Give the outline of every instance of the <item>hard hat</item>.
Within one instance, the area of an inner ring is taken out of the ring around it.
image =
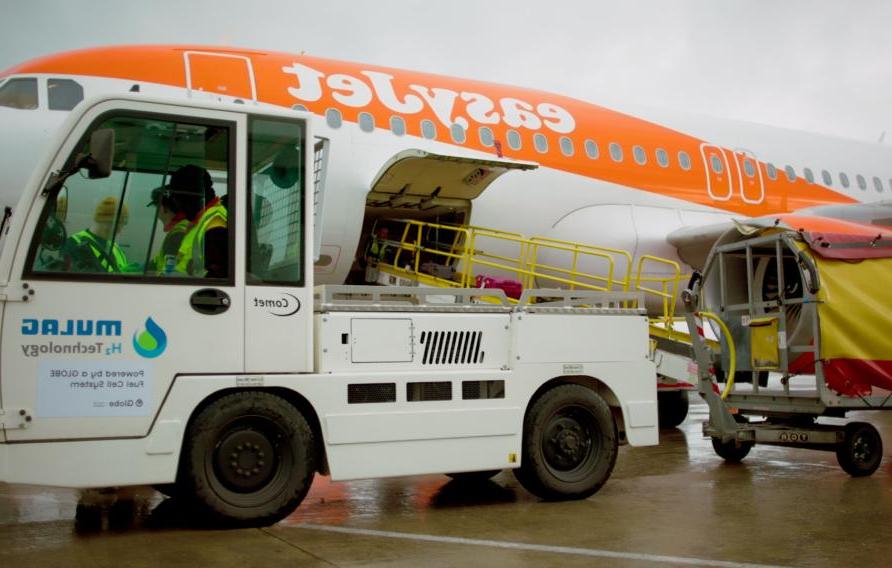
[[[94,217],[95,222],[113,223],[118,213],[118,201],[117,197],[109,196],[100,201],[95,210]],[[120,208],[120,224],[126,223],[129,216],[129,212],[125,203]]]

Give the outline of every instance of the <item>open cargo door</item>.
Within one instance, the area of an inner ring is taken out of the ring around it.
[[[419,216],[429,217],[443,212],[460,210],[469,211],[471,201],[476,198],[495,180],[509,170],[531,170],[537,168],[538,163],[441,155],[411,148],[394,155],[382,168],[373,180],[367,199],[367,207],[376,209],[375,216],[402,218]]]

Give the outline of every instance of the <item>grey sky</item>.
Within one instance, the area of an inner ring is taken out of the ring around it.
[[[123,0],[5,0],[0,25],[0,69],[46,53],[97,45],[133,43],[199,43],[288,51],[533,87],[597,102],[626,101],[631,103],[765,123],[873,141],[886,129],[892,130],[892,2],[881,0],[844,1],[692,0],[535,1],[525,0],[355,1],[337,0],[156,0],[132,3]]]

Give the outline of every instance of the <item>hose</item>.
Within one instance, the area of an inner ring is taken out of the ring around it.
[[[715,314],[708,312],[700,312],[701,318],[712,320],[718,325],[726,339],[726,343],[728,347],[729,355],[729,367],[726,379],[726,385],[723,391],[720,395],[721,399],[725,399],[732,389],[734,382],[734,377],[736,370],[736,351],[733,339],[729,330],[725,323]]]

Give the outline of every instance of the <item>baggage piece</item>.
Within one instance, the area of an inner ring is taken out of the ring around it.
[[[476,277],[476,288],[495,288],[503,290],[509,298],[519,299],[523,291],[522,282],[507,278],[500,278],[481,274]]]
[[[440,279],[452,280],[455,273],[454,267],[431,262],[426,262],[421,265],[421,271]]]

